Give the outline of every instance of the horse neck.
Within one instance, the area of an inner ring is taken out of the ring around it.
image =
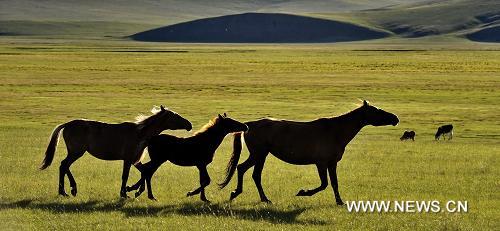
[[[345,146],[353,139],[366,124],[363,120],[360,111],[354,109],[353,111],[335,118],[331,118],[330,120],[335,123],[335,127],[336,127],[340,130],[335,132],[337,134],[342,134],[338,137],[340,142]]]
[[[140,136],[140,138],[144,139],[148,139],[152,137],[160,134],[164,129],[159,126],[158,125],[159,119],[155,119],[155,120],[148,123],[144,125],[138,125],[140,130],[139,132]]]
[[[227,133],[223,131],[224,130],[220,128],[216,125],[215,125],[195,135],[196,139],[198,139],[201,143],[205,143],[208,147],[207,151],[209,151],[213,154],[218,147],[222,142]]]

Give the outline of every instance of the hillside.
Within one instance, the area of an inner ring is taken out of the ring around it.
[[[0,21],[0,34],[15,36],[47,36],[66,37],[79,36],[87,38],[92,37],[111,37],[119,35],[125,35],[135,33],[146,28],[154,27],[154,26],[146,24],[97,21],[74,21],[64,22],[42,21]]]
[[[237,0],[230,1],[224,0],[205,1],[193,0],[145,0],[141,1],[123,0],[111,0],[107,1],[93,0],[82,1],[76,0],[46,0],[42,1],[34,0],[18,0],[14,1],[0,0],[0,35],[27,35],[93,37],[97,36],[106,37],[124,37],[142,31],[183,22],[205,18],[250,12],[284,13],[303,14],[314,12],[340,12],[370,9],[411,2],[413,0],[383,0],[379,1],[359,0]]]
[[[474,41],[485,42],[500,42],[500,25],[496,25],[496,26],[489,27],[481,29],[477,31],[467,34],[467,38]]]
[[[408,4],[404,4],[374,9],[349,12],[310,14],[311,16],[334,20],[340,20],[352,22],[364,26],[381,29],[390,32],[399,37],[408,38],[415,38],[436,35],[445,35],[455,37],[462,37],[471,39],[475,41],[486,41],[491,42],[499,39],[490,36],[495,36],[495,26],[500,25],[500,1],[492,0],[446,0],[444,1],[433,0]]]
[[[281,31],[276,31],[268,41],[320,42],[325,41],[355,41],[365,38],[346,34],[346,30],[337,30],[338,26],[346,24],[372,32],[383,32],[399,38],[415,38],[431,36],[441,36],[467,39],[483,42],[498,42],[498,32],[500,24],[500,0],[383,0],[379,1],[357,0],[309,0],[254,0],[250,1],[240,0],[229,1],[225,0],[204,1],[188,0],[143,1],[121,0],[100,1],[94,0],[84,1],[70,0],[66,1],[56,0],[37,1],[33,0],[22,0],[14,1],[0,0],[0,35],[44,36],[55,37],[76,37],[80,38],[97,37],[103,38],[108,37],[121,38],[139,34],[146,35],[155,31],[155,37],[164,39],[151,39],[159,41],[195,41],[191,39],[185,40],[188,26],[198,25],[202,22],[208,23],[216,17],[238,15],[250,12],[261,13],[280,13],[289,15],[314,17],[329,20],[331,30],[324,26],[308,24],[309,31],[298,31],[280,26]],[[224,29],[223,34],[216,35],[206,32],[197,36],[210,35],[210,38],[199,38],[198,41],[222,41],[226,42],[261,41],[247,34],[247,39],[227,40],[235,31],[226,32]],[[254,32],[255,34],[272,32],[270,24],[259,19],[257,24],[266,27]],[[184,35],[174,35],[164,30],[183,27]],[[318,35],[325,36],[324,39],[302,37],[313,31]],[[277,37],[280,32],[293,36],[285,39]],[[246,22],[245,29],[258,28]],[[230,25],[234,28],[236,24],[220,23],[216,26]],[[139,40],[152,40],[143,38],[131,36]],[[370,33],[365,39],[373,39]],[[227,39],[217,39],[213,37],[223,37]],[[221,29],[213,28],[213,32]],[[333,35],[336,31],[341,34]]]
[[[0,0],[0,21],[12,20],[23,21],[51,21],[55,22],[78,21],[102,21],[159,25],[166,25],[203,18],[250,12],[269,12],[301,14],[315,12],[340,12],[370,9],[405,3],[415,2],[420,0],[380,0],[376,1],[364,0],[240,0],[214,0],[210,1],[188,0],[144,0],[140,1],[126,0],[88,0],[84,1],[74,0],[18,0],[14,1],[6,0]]]
[[[357,17],[404,37],[420,37],[430,35],[437,35],[451,33],[467,33],[468,30],[484,26],[489,23],[495,22],[487,19],[493,15],[500,15],[500,1],[492,0],[448,0],[446,1],[429,1],[416,4],[399,6],[376,10],[372,10],[355,12],[353,16]],[[499,20],[498,17],[493,20]]]
[[[329,42],[352,41],[374,39],[388,37],[388,33],[373,30],[348,23],[287,14],[255,13],[245,13],[197,20],[159,28],[132,35],[131,38],[140,41],[171,42],[244,43],[306,43]]]

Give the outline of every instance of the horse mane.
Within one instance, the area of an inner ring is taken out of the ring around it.
[[[217,115],[216,117],[212,119],[206,124],[204,126],[194,133],[194,135],[198,135],[198,134],[206,132],[207,130],[215,126],[220,120],[220,119]]]
[[[347,119],[351,118],[351,116],[359,111],[363,106],[360,106],[348,112],[341,115],[328,118],[329,119],[338,120]]]
[[[156,120],[161,113],[161,109],[158,107],[156,106],[151,109],[151,111],[152,115],[148,116],[141,114],[138,115],[135,119],[136,119],[135,123],[140,126],[144,127],[151,124],[152,122]]]

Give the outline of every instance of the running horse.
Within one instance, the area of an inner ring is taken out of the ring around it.
[[[225,136],[230,133],[248,131],[247,125],[230,118],[224,113],[224,115],[219,115],[213,119],[192,136],[184,138],[163,134],[152,138],[148,146],[148,151],[151,161],[145,164],[140,167],[141,175],[141,179],[133,186],[127,187],[127,191],[138,190],[135,195],[137,197],[145,190],[143,185],[147,184],[148,194],[148,198],[152,200],[156,200],[152,192],[151,183],[151,179],[156,170],[165,162],[169,161],[174,164],[180,166],[197,166],[200,176],[200,187],[187,193],[187,196],[192,196],[200,194],[200,199],[205,202],[210,202],[205,195],[205,187],[209,185],[211,180],[207,170],[207,165],[211,163],[213,159],[216,150],[222,142]]]
[[[64,176],[68,175],[72,195],[76,197],[77,191],[77,184],[69,168],[73,163],[87,152],[99,159],[106,160],[124,160],[120,196],[126,199],[126,184],[131,164],[139,168],[143,152],[150,139],[167,129],[175,130],[182,129],[191,130],[192,126],[190,122],[178,114],[161,106],[158,110],[156,106],[152,111],[153,115],[147,117],[143,116],[139,116],[136,122],[127,122],[116,124],[110,124],[97,121],[85,120],[74,120],[57,126],[52,133],[49,144],[45,153],[45,157],[40,168],[42,170],[50,166],[53,160],[61,129],[67,148],[67,157],[61,163],[59,170],[59,195],[68,196],[64,187]]]
[[[284,162],[297,165],[316,165],[321,183],[319,187],[309,190],[300,190],[296,196],[311,196],[325,189],[328,185],[327,175],[329,174],[337,205],[344,205],[339,192],[337,177],[337,164],[342,158],[346,146],[364,126],[370,125],[375,126],[396,125],[400,122],[397,116],[371,105],[367,101],[363,101],[363,105],[346,114],[331,118],[322,118],[307,122],[302,122],[268,119],[263,119],[244,123],[250,128],[244,135],[244,139],[250,154],[247,160],[238,165],[239,157],[242,149],[241,138],[241,133],[234,134],[233,153],[227,167],[225,180],[218,185],[222,189],[229,183],[236,169],[238,172],[236,189],[230,194],[230,201],[242,193],[244,173],[250,168],[254,167],[252,176],[262,202],[271,202],[266,196],[261,184],[261,175],[267,155],[270,153]]]

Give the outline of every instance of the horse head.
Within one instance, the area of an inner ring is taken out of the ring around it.
[[[157,115],[162,117],[160,125],[164,131],[165,130],[168,129],[173,130],[184,129],[188,131],[192,130],[192,125],[190,121],[184,118],[175,112],[167,109],[162,105],[160,106],[160,110]]]
[[[218,124],[228,133],[240,132],[244,132],[248,131],[248,126],[245,124],[230,118],[225,113],[222,115],[219,114],[217,120],[218,120]]]
[[[360,108],[364,122],[368,125],[376,126],[380,126],[391,125],[396,126],[399,122],[399,118],[394,114],[388,112],[376,107],[371,105],[365,100],[364,99],[363,104]]]

